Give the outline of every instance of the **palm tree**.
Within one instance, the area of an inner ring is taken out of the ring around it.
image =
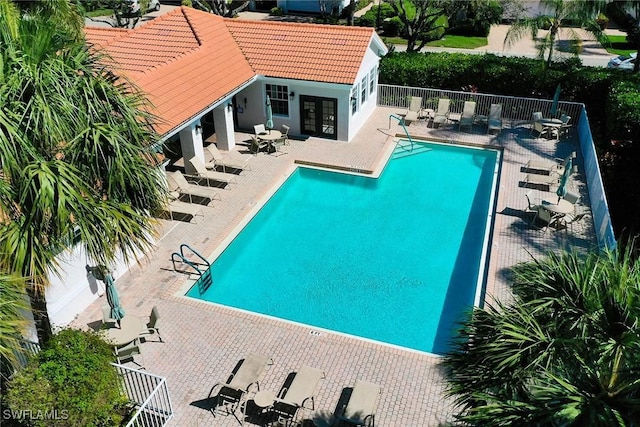
[[[0,274],[0,368],[1,366],[0,375],[5,376],[5,374],[13,372],[14,368],[18,366],[18,355],[22,352],[22,348],[20,344],[20,339],[23,335],[27,327],[27,323],[24,317],[24,311],[29,309],[23,282],[20,278]]]
[[[27,10],[0,16],[0,41],[2,45],[0,70],[3,83],[0,87],[0,157],[2,161],[2,175],[10,190],[0,195],[0,210],[5,216],[4,226],[0,230],[0,270],[25,277],[42,335],[50,334],[43,292],[49,282],[49,273],[59,274],[58,255],[74,244],[81,244],[95,264],[108,265],[119,255],[130,261],[151,248],[155,222],[149,213],[166,202],[166,192],[158,183],[156,171],[157,161],[150,148],[157,138],[152,126],[154,118],[149,112],[146,100],[130,83],[118,77],[103,65],[106,61],[88,48],[73,25],[60,26],[61,16],[55,17],[70,1],[33,3]],[[6,0],[1,0],[3,9],[13,10]],[[75,22],[75,12],[70,10],[69,22]]]
[[[513,272],[514,300],[510,303],[499,303],[484,310],[476,309],[462,328],[459,339],[444,359],[449,385],[448,391],[460,406],[459,420],[467,425],[498,426],[522,425],[609,426],[633,425],[640,418],[640,329],[640,264],[633,256],[633,246],[629,244],[626,248],[582,255],[575,253],[551,254],[544,259],[516,266]]]
[[[550,67],[557,38],[562,28],[569,32],[570,39],[574,44],[578,43],[581,39],[575,30],[566,26],[568,22],[581,26],[588,32],[593,35],[595,39],[604,44],[608,43],[606,36],[596,22],[594,7],[600,3],[581,0],[540,0],[541,5],[551,14],[516,21],[507,32],[504,43],[507,47],[529,34],[533,40],[537,40],[538,32],[543,29],[548,29],[547,33],[538,43],[538,57],[543,60],[546,54],[546,65]]]

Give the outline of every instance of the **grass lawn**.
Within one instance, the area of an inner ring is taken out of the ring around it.
[[[469,49],[473,49],[487,45],[487,37],[470,37],[451,35],[445,35],[442,39],[428,42],[426,46],[454,48]],[[403,45],[407,45],[407,40],[400,37],[382,37],[384,42],[394,44]]]
[[[629,55],[627,54],[637,51],[631,47],[631,46],[627,41],[626,36],[611,35],[607,37],[610,39],[611,46],[606,49],[610,53],[620,55]]]
[[[88,12],[86,12],[86,16],[89,17],[95,17],[108,16],[113,15],[113,9],[98,9]]]

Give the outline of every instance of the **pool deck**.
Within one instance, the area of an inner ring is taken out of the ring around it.
[[[315,394],[315,409],[302,412],[306,418],[326,421],[343,406],[345,392],[359,379],[379,384],[382,388],[376,414],[376,426],[437,426],[451,420],[452,404],[443,396],[444,384],[438,356],[385,345],[311,328],[182,297],[179,292],[189,287],[193,279],[172,270],[171,255],[185,242],[207,257],[216,255],[294,168],[294,161],[335,165],[347,169],[380,171],[394,148],[394,136],[403,130],[394,123],[389,129],[388,115],[400,113],[397,109],[379,107],[351,143],[311,138],[305,141],[292,140],[278,156],[261,153],[250,160],[251,170],[238,176],[237,183],[219,191],[222,199],[203,209],[204,217],[196,217],[196,223],[161,220],[161,238],[149,257],[116,280],[122,303],[128,314],[144,317],[156,305],[161,317],[158,326],[165,343],[147,342],[142,344],[142,362],[147,372],[166,377],[175,415],[170,426],[239,426],[233,415],[212,415],[207,397],[213,385],[227,379],[240,360],[252,352],[262,353],[274,359],[260,382],[260,389],[279,391],[289,374],[306,365],[322,369],[326,374]],[[580,210],[589,211],[589,205],[578,142],[574,134],[561,142],[530,138],[528,124],[508,124],[499,136],[485,134],[485,130],[475,126],[472,132],[458,132],[457,125],[435,130],[428,128],[425,122],[414,122],[408,128],[412,135],[447,141],[458,141],[501,148],[503,155],[487,281],[487,296],[505,301],[510,298],[508,271],[510,266],[570,245],[584,249],[595,245],[595,235],[590,215],[587,222],[576,224],[572,234],[551,230],[545,233],[529,227],[530,214],[524,214],[526,189],[519,183],[523,178],[522,166],[528,159],[565,157],[574,150],[578,152],[576,186],[581,195]],[[77,318],[72,325],[84,328],[97,325],[102,316],[100,306],[107,303],[103,296]],[[274,250],[246,268],[259,268],[262,263],[287,263],[287,255]],[[250,401],[246,425],[261,424],[253,415]],[[533,197],[552,196],[556,194],[533,190]],[[248,134],[236,133],[236,141],[248,141]],[[345,301],[344,310],[358,310]],[[242,153],[246,148],[240,144],[238,148]]]

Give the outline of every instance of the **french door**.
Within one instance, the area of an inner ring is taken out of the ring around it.
[[[337,139],[337,125],[336,121],[337,115],[337,99],[333,98],[326,98],[307,96],[300,96],[301,133],[307,135],[331,139]]]

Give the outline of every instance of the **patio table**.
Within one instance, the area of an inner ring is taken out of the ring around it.
[[[268,152],[272,152],[273,147],[273,143],[277,140],[282,138],[282,134],[280,131],[276,130],[271,130],[257,135],[258,139],[261,140],[266,141],[268,144]]]
[[[564,199],[550,198],[544,198],[540,206],[544,209],[552,213],[557,214],[564,215],[572,213],[574,210],[574,206],[575,205]]]
[[[144,324],[140,318],[131,315],[127,315],[122,319],[120,321],[120,327],[115,325],[105,330],[102,330],[101,333],[105,339],[114,345],[119,346],[125,345],[137,339],[142,331]]]

